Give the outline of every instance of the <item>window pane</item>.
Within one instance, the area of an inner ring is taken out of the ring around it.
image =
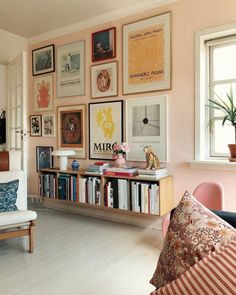
[[[232,45],[227,45],[223,47],[216,47],[213,52],[213,79],[216,80],[221,80],[235,78],[236,76],[236,60],[235,56],[236,48],[236,44],[230,44]]]

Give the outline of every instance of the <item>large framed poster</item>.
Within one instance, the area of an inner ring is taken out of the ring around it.
[[[166,94],[161,96],[153,97],[147,97],[139,99],[130,99],[126,101],[126,141],[130,147],[130,151],[127,155],[127,160],[132,161],[146,161],[145,156],[143,149],[146,145],[151,146],[154,153],[157,155],[161,162],[165,162],[168,160],[167,157],[167,98]]]
[[[85,95],[85,41],[80,41],[74,43],[68,44],[58,47],[57,52],[57,97],[73,96],[78,95]]]
[[[34,111],[37,112],[49,111],[54,109],[53,96],[53,87],[54,89],[53,82],[53,75],[47,75],[43,76],[39,76],[34,79]]]
[[[171,15],[169,11],[168,13],[163,14],[128,24],[123,25],[123,93],[127,94],[152,91],[167,89],[170,89],[171,85],[171,59],[170,21]]]
[[[94,103],[89,103],[89,159],[112,159],[113,152],[112,147],[117,142],[123,142],[123,103],[122,99],[117,101],[113,101]]]
[[[86,150],[85,145],[86,141],[85,134],[85,117],[86,105],[74,105],[72,106],[58,106],[58,144],[59,148],[74,150],[76,153],[76,155],[72,157],[82,158],[86,158]]]

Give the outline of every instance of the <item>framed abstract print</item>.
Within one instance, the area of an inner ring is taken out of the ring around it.
[[[53,168],[53,158],[51,154],[53,150],[53,147],[49,146],[36,146],[36,170],[39,171],[40,169],[49,168]]]
[[[85,145],[86,145],[85,127],[86,105],[74,105],[72,106],[59,106],[58,109],[58,144],[59,148],[68,149],[73,149],[76,153],[75,157],[80,158],[85,158],[86,154],[86,149]]]
[[[128,99],[126,102],[126,142],[130,145],[131,149],[127,156],[127,160],[134,161],[146,161],[145,156],[143,149],[146,145],[151,146],[153,151],[159,158],[161,162],[167,162],[167,97],[165,94],[160,96],[152,97],[147,97],[139,99]]]
[[[57,97],[61,97],[81,95],[85,95],[85,41],[80,41],[74,43],[68,44],[58,47],[57,52]]]
[[[54,137],[56,136],[55,127],[55,114],[45,114],[47,115],[42,115],[42,136],[45,137]]]
[[[170,23],[171,13],[169,12],[128,24],[123,25],[123,93],[127,94],[144,92],[168,89],[171,89],[171,40]]]
[[[32,50],[32,70],[33,76],[39,75],[47,73],[54,72],[55,70],[55,53],[54,44],[52,44],[47,46]]]
[[[92,34],[92,61],[94,62],[117,57],[116,56],[116,28],[114,27],[112,28],[111,28],[93,33]]]
[[[43,76],[35,77],[34,82],[34,111],[36,112],[49,111],[54,109],[53,96],[53,87],[54,89],[53,82],[53,76],[51,75],[47,75]]]
[[[108,97],[116,96],[118,95],[117,78],[117,63],[116,61],[114,62],[106,63],[93,66],[91,66],[91,97],[93,98]]]
[[[42,136],[42,119],[41,115],[31,115],[30,118],[30,136],[39,137],[37,136]]]
[[[113,153],[112,149],[113,145],[117,142],[123,142],[123,103],[122,99],[117,101],[113,101],[94,103],[89,103],[89,159],[112,159],[112,155]]]

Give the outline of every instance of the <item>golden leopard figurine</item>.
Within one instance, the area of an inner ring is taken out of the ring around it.
[[[150,146],[145,146],[143,149],[143,150],[146,154],[146,159],[147,165],[145,169],[149,169],[156,170],[160,169],[160,162],[158,158],[153,152],[154,151],[152,151]]]

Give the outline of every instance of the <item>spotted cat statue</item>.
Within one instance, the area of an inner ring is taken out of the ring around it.
[[[143,150],[146,154],[146,160],[147,164],[146,169],[155,170],[161,169],[160,168],[160,162],[158,158],[153,152],[150,146],[145,146],[143,149]]]

